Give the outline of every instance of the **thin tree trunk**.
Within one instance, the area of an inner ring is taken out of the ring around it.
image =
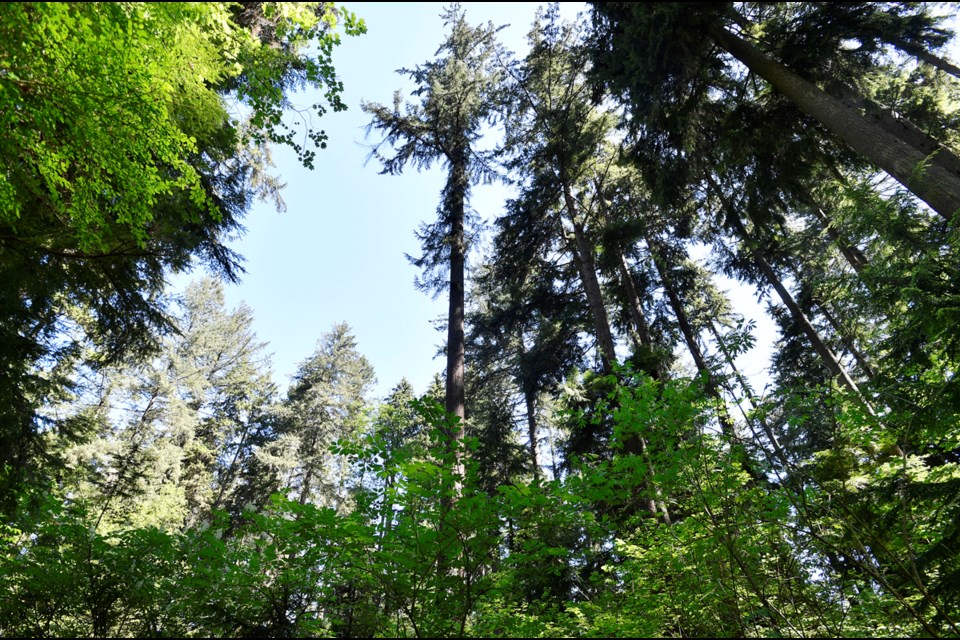
[[[696,333],[691,324],[662,257],[662,243],[645,234],[645,240],[674,314],[689,352],[693,358],[699,373],[705,377],[705,392],[713,398],[721,431],[734,452],[735,457],[742,467],[755,481],[764,482],[765,478],[759,473],[740,443],[736,433],[735,424],[729,413],[726,402],[719,390],[715,377],[708,365],[702,351],[698,345]]]
[[[376,548],[379,553],[383,548],[383,541],[388,539],[391,532],[393,522],[393,509],[394,503],[386,498],[391,495],[391,491],[395,482],[395,477],[392,473],[388,474],[384,482],[384,498],[381,507],[381,517],[383,522],[381,535],[377,542]]]
[[[228,488],[232,485],[240,455],[245,445],[251,426],[248,424],[235,451],[230,464],[224,474],[224,476],[219,482],[220,487],[217,497],[209,508],[209,513],[212,513],[220,508],[224,497]]]
[[[535,478],[542,477],[537,448],[538,444],[537,431],[536,406],[536,393],[532,385],[529,380],[521,379],[521,385],[523,389],[528,428],[528,433],[530,444],[530,454],[533,474]],[[526,356],[526,350],[523,338],[523,332],[521,328],[517,335],[519,357],[522,362]]]
[[[797,108],[815,119],[867,159],[889,174],[946,219],[951,219],[960,206],[960,178],[938,164],[928,162],[927,156],[897,136],[890,133],[839,100],[831,96],[777,62],[751,44],[715,23],[707,31],[715,42],[794,103]]]
[[[631,455],[641,457],[650,475],[650,481],[644,481],[641,488],[648,491],[652,488],[654,497],[643,498],[644,506],[653,519],[661,518],[664,524],[671,525],[672,521],[665,499],[659,486],[653,479],[655,475],[655,468],[649,454],[646,439],[635,434],[624,441],[624,451]],[[636,489],[634,489],[634,497],[636,497]]]
[[[564,203],[574,231],[574,255],[593,319],[604,372],[608,374],[613,372],[612,364],[616,361],[614,343],[596,271],[592,248],[587,240],[582,222],[578,220],[576,204],[568,184],[564,183],[563,188]]]
[[[622,251],[618,251],[618,262],[617,267],[622,285],[626,294],[628,310],[634,327],[633,335],[635,344],[635,350],[639,353],[645,350],[652,353],[654,346],[649,327],[644,316],[641,301],[635,286],[634,279],[626,259]],[[657,381],[663,378],[662,363],[658,361],[650,366],[646,372]]]
[[[751,238],[730,201],[726,198],[716,181],[708,174],[706,179],[728,213],[727,218],[734,227],[741,240],[749,247],[750,254],[768,282],[775,290],[795,321],[801,328],[832,375],[839,378],[845,387],[855,395],[871,415],[875,415],[871,406],[834,353],[826,344],[795,300],[785,287],[766,259],[764,251],[753,245]]]
[[[464,465],[462,447],[465,436],[465,390],[464,381],[465,359],[465,211],[466,190],[468,182],[465,158],[452,167],[445,194],[450,217],[450,280],[448,326],[446,381],[445,389],[446,411],[460,419],[451,437],[457,452],[454,472],[458,479],[464,476]],[[456,480],[455,492],[460,494],[460,480]]]
[[[813,295],[810,300],[820,311],[831,326],[846,351],[852,355],[862,370],[871,380],[874,376],[874,372],[866,358],[854,343],[840,323],[830,311],[826,304]],[[858,249],[843,242],[831,227],[829,218],[825,212],[814,203],[810,202],[810,204],[828,232],[828,234],[844,255],[859,276],[861,268],[866,265],[866,259]],[[798,270],[792,269],[794,277],[797,282],[803,281],[802,275]]]
[[[310,491],[310,485],[312,478],[312,467],[306,471],[302,484],[298,502],[301,506],[307,503]]]
[[[557,462],[557,456],[555,442],[555,433],[548,423],[547,430],[549,440],[551,461],[550,466],[553,480],[557,482],[560,478],[559,466]]]
[[[755,262],[760,269],[768,283],[773,287],[782,301],[805,334],[831,374],[839,378],[844,385],[870,410],[870,406],[856,384],[833,352],[821,337],[806,315],[781,281],[766,259],[764,252],[758,248],[752,248],[750,252]],[[749,243],[750,239],[739,219],[733,219],[744,241]]]
[[[650,251],[652,259],[665,291],[684,340],[697,368],[699,373],[706,376],[706,391],[718,401],[718,413],[722,414],[721,423],[724,433],[733,441],[733,425],[725,408],[721,406],[725,404],[717,389],[714,377],[698,344],[696,334],[688,318],[682,302],[664,263],[661,243],[645,235],[645,240]]]
[[[98,529],[103,518],[110,508],[112,500],[121,490],[121,484],[127,480],[126,476],[127,472],[134,463],[134,457],[146,438],[148,427],[148,419],[156,402],[160,396],[160,388],[154,387],[151,391],[151,395],[149,400],[138,420],[136,429],[131,436],[131,447],[129,452],[125,455],[116,472],[116,477],[104,495],[104,500],[97,519],[94,525],[94,530]],[[139,441],[133,440],[139,436]]]
[[[815,298],[813,302],[819,309],[827,321],[834,330],[844,349],[851,355],[868,378],[872,380],[875,376],[873,369],[863,353],[857,348],[852,339],[848,337],[841,324],[828,308],[826,304]]]
[[[751,388],[745,377],[736,365],[733,357],[712,320],[708,325],[716,341],[719,348],[745,395],[761,428],[774,450],[776,456],[785,469],[789,468],[789,460],[778,439],[764,418],[759,414],[757,405],[752,395]],[[748,419],[744,416],[748,423]]]
[[[756,263],[760,268],[768,282],[774,288],[794,319],[798,323],[833,376],[839,377],[844,386],[854,394],[871,415],[875,415],[872,407],[845,368],[830,348],[826,344],[802,310],[780,280],[767,261],[762,251],[758,250],[753,250],[752,254]]]
[[[652,357],[655,348],[649,327],[644,316],[642,304],[629,264],[621,246],[615,248],[617,261],[616,268],[623,288],[627,298],[627,306],[634,330],[629,332],[635,347],[635,353],[641,353],[645,351]],[[658,358],[656,362],[652,362],[646,369],[646,373],[656,380],[660,380],[664,377],[663,362]],[[609,222],[611,217],[604,198],[600,197],[598,201],[600,211],[604,219]],[[599,195],[602,191],[602,181],[598,180],[594,182]]]
[[[900,39],[894,39],[891,43],[897,48],[926,63],[944,72],[957,78],[960,78],[960,68],[950,62],[931,53],[925,49],[917,45],[906,42]]]
[[[874,376],[873,370],[863,353],[857,348],[853,340],[843,328],[841,324],[831,312],[825,303],[818,299],[816,295],[811,295],[811,303],[816,306],[833,329],[836,336],[846,351],[853,356],[862,370],[871,380]],[[831,237],[844,254],[855,271],[860,275],[860,269],[866,262],[866,258],[854,247],[847,245],[844,251],[844,244],[831,228],[829,219],[820,207],[814,207],[829,234],[834,233]],[[793,275],[797,282],[803,281],[802,275],[797,269],[792,269]]]
[[[867,266],[868,262],[867,258],[857,247],[846,242],[839,234],[833,225],[829,217],[823,209],[814,203],[809,203],[813,212],[822,224],[825,231],[830,239],[840,251],[856,274],[862,277],[862,270]]]
[[[524,394],[527,415],[528,429],[528,433],[530,441],[530,451],[532,470],[535,478],[541,477],[541,472],[538,458],[537,445],[538,441],[537,434],[537,429],[535,399],[533,391],[529,389],[525,389]]]

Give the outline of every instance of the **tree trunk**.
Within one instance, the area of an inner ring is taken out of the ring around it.
[[[592,247],[588,243],[582,223],[577,218],[577,208],[569,186],[564,183],[563,194],[566,208],[574,230],[574,238],[575,242],[574,255],[580,274],[583,286],[594,321],[595,331],[604,371],[607,375],[613,371],[612,365],[616,362],[615,349],[609,322],[596,273]]]
[[[648,236],[644,237],[650,251],[652,259],[683,337],[686,345],[700,374],[706,376],[706,390],[710,395],[723,402],[717,390],[713,375],[697,342],[696,333],[690,323],[681,300],[674,286],[662,257],[662,244]],[[725,434],[733,439],[732,424],[725,408],[717,410],[724,415],[721,423]]]
[[[446,519],[455,502],[462,496],[465,467],[463,446],[465,437],[465,211],[468,183],[466,151],[452,157],[450,171],[443,195],[443,206],[449,217],[450,231],[447,239],[450,249],[450,269],[446,379],[445,384],[445,408],[448,413],[459,419],[448,436],[454,453],[452,497],[442,496],[439,530],[446,535]],[[453,559],[445,549],[438,552],[436,566],[438,578],[446,577]]]
[[[227,470],[218,478],[219,490],[216,498],[210,506],[208,515],[220,509],[224,498],[228,489],[232,487],[241,453],[243,452],[251,427],[248,423],[242,434],[240,442],[237,445]]]
[[[790,465],[789,460],[778,439],[763,416],[758,413],[758,407],[753,397],[751,388],[745,377],[736,365],[733,357],[712,320],[709,324],[709,328],[715,339],[719,348],[745,395],[761,428],[774,450],[775,455],[786,470]],[[749,420],[746,415],[744,417],[749,425]]]
[[[847,333],[825,303],[816,296],[811,286],[811,303],[818,308],[833,330],[845,350],[854,357],[860,367],[870,380],[874,378],[873,370],[863,353],[857,348],[853,340]],[[839,236],[831,227],[829,218],[823,210],[814,203],[810,204],[827,231],[828,235],[839,248],[857,274],[860,275],[862,269],[866,264],[866,258],[857,248],[843,242]],[[802,275],[798,269],[791,269],[794,278],[798,283],[804,281]]]
[[[577,217],[577,207],[568,184],[564,183],[563,192],[565,206],[573,227],[575,244],[573,250],[594,321],[604,372],[608,374],[613,374],[613,364],[616,360],[614,343],[596,272],[592,249],[587,241],[583,226]],[[637,433],[623,440],[624,452],[630,455],[639,456],[644,462],[650,474],[651,482],[643,484],[642,488],[652,492],[655,497],[642,498],[645,508],[653,518],[659,518],[669,526],[672,522],[666,502],[658,485],[653,481],[655,470],[647,448],[647,441]]]
[[[865,356],[856,346],[853,341],[846,333],[837,318],[831,313],[826,304],[815,298],[812,301],[819,309],[828,323],[833,329],[840,341],[844,349],[852,356],[866,376],[871,380],[875,377],[875,373]]]
[[[948,74],[960,79],[960,68],[950,62],[931,53],[925,49],[917,45],[906,42],[900,39],[893,39],[891,43],[897,48],[922,61]]]
[[[857,247],[846,242],[832,225],[832,221],[822,209],[814,203],[810,203],[811,208],[818,219],[820,220],[827,235],[839,250],[853,270],[858,276],[862,276],[862,270],[867,266],[868,262],[866,257]]]
[[[654,346],[652,337],[643,313],[642,304],[626,259],[622,251],[618,251],[618,262],[617,267],[621,282],[627,297],[627,306],[634,328],[635,347],[637,352],[645,350],[653,352]],[[658,362],[656,366],[651,366],[647,373],[657,380],[663,377],[662,368]]]
[[[309,497],[311,486],[310,488],[313,472],[312,467],[306,470],[302,483],[298,503],[302,505],[306,504]]]
[[[839,100],[831,96],[777,62],[749,43],[715,23],[709,29],[709,34],[715,42],[794,103],[797,108],[818,121],[868,160],[889,174],[946,219],[951,219],[960,206],[960,178],[936,163],[930,163],[928,156],[900,138],[890,133]]]
[[[831,374],[840,379],[844,386],[854,394],[870,410],[870,406],[856,384],[836,356],[823,340],[806,315],[786,288],[768,262],[763,251],[758,248],[752,248],[750,252],[755,262],[760,269],[768,283],[773,287],[793,317],[805,334]],[[749,244],[750,240],[745,229],[739,219],[733,218],[743,241]]]
[[[535,478],[542,476],[537,448],[538,444],[536,410],[536,392],[533,384],[525,376],[521,375],[520,385],[523,391],[527,420],[530,445],[530,454],[533,474]],[[517,336],[518,346],[518,354],[522,363],[526,356],[526,348],[524,342],[522,329],[520,329]]]
[[[644,367],[645,372],[655,380],[662,380],[665,374],[664,364],[660,358],[656,357],[654,344],[649,327],[644,316],[641,299],[636,288],[634,279],[622,247],[618,245],[613,248],[607,248],[608,251],[615,251],[617,260],[616,267],[620,281],[627,298],[627,309],[633,325],[633,331],[628,331],[634,344],[636,354],[642,354],[642,360],[648,365]],[[598,197],[599,210],[605,221],[610,222],[612,218],[603,197]],[[601,180],[596,180],[595,185],[598,194],[602,193],[603,185]]]
[[[885,131],[899,138],[930,159],[931,162],[939,165],[956,176],[960,176],[960,157],[910,121],[898,116],[885,106],[859,94],[847,85],[834,85],[826,87],[830,93],[845,104],[868,118]]]
[[[454,473],[460,479],[464,474],[462,446],[465,436],[465,389],[464,385],[465,353],[465,203],[468,181],[465,157],[461,161],[453,165],[446,189],[446,196],[450,219],[450,279],[445,397],[446,411],[460,419],[451,437],[457,452]],[[461,485],[457,480],[457,494]]]
[[[662,257],[662,244],[645,234],[645,240],[669,301],[689,352],[693,358],[699,374],[705,377],[705,392],[713,398],[721,431],[729,444],[736,460],[741,463],[741,467],[755,480],[764,482],[765,478],[757,470],[740,443],[735,431],[735,424],[729,413],[725,400],[720,392],[715,379],[697,342],[697,336],[691,324]]]
[[[727,218],[734,228],[741,241],[745,243],[752,257],[767,281],[776,291],[793,318],[798,323],[831,374],[841,379],[842,383],[856,396],[871,415],[875,415],[871,406],[839,360],[826,344],[790,293],[767,261],[763,250],[755,246],[732,204],[726,197],[714,179],[708,173],[707,181],[727,212]]]
[[[661,518],[664,524],[671,525],[672,521],[667,505],[660,487],[653,479],[655,475],[655,469],[649,454],[646,439],[636,434],[624,440],[624,451],[630,455],[641,457],[650,475],[650,481],[644,481],[639,488],[653,493],[654,497],[646,497],[642,499],[645,508],[652,518],[656,519]],[[632,490],[634,499],[638,496],[636,487]]]
[[[535,395],[531,389],[525,389],[524,394],[528,425],[528,433],[530,441],[530,453],[533,474],[535,478],[541,477],[541,472],[538,458],[537,445],[538,440],[537,433]]]

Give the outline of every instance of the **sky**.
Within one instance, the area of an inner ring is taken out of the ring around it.
[[[332,59],[343,84],[347,112],[328,113],[313,123],[329,135],[328,148],[318,151],[313,172],[300,166],[292,153],[275,149],[276,173],[286,185],[283,194],[287,211],[278,213],[271,203],[257,202],[244,220],[247,232],[230,246],[245,257],[243,282],[226,287],[228,308],[245,303],[253,309],[254,331],[273,356],[274,381],[284,390],[299,364],[313,353],[318,339],[336,323],[347,321],[356,337],[358,349],[372,364],[378,376],[374,394],[382,398],[405,376],[421,394],[446,363],[437,353],[446,337],[435,325],[447,315],[445,295],[435,300],[413,286],[418,271],[404,255],[419,255],[419,243],[414,234],[421,223],[434,220],[445,173],[439,165],[428,171],[407,170],[400,176],[381,175],[377,160],[369,158],[370,145],[379,141],[376,132],[364,135],[370,119],[360,108],[361,101],[391,104],[395,89],[408,96],[414,85],[395,70],[431,61],[445,34],[439,3],[359,3],[345,6],[367,22],[366,35],[343,38]],[[468,22],[509,25],[498,34],[507,48],[521,55],[539,3],[464,3]],[[498,216],[511,190],[498,184],[474,187],[470,204],[483,219],[491,220]],[[767,346],[774,338],[771,326],[760,323],[760,345],[742,366],[749,373],[762,373],[766,367]],[[586,6],[580,3],[560,3],[563,17],[573,21]],[[204,273],[198,269],[170,280],[175,291]],[[294,95],[293,102],[303,107],[317,101],[308,94]],[[755,297],[748,291],[737,296],[750,304]],[[747,313],[762,320],[754,302]]]

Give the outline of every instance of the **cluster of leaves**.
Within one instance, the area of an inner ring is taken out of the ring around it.
[[[4,174],[0,180],[1,221],[22,241],[56,250],[93,254],[147,246],[159,204],[182,193],[177,213],[182,222],[220,221],[224,213],[216,199],[224,196],[203,182],[219,163],[234,161],[244,131],[258,144],[277,142],[292,145],[307,165],[314,151],[297,145],[282,116],[291,105],[289,91],[308,86],[322,86],[333,110],[346,109],[329,55],[340,37],[332,31],[340,13],[330,5],[267,3],[238,12],[225,3],[144,5],[138,3],[86,5],[12,3],[5,6],[0,20],[3,36],[2,110]],[[249,126],[239,129],[241,113],[229,113],[222,96],[229,92],[250,109]],[[361,33],[364,26],[350,13],[343,14],[347,34]],[[316,55],[304,55],[305,47],[318,44]],[[319,144],[322,132],[310,131],[311,138]]]
[[[38,432],[60,427],[41,416],[40,408],[58,402],[71,380],[66,372],[83,359],[96,366],[156,348],[157,338],[172,329],[160,297],[168,270],[183,271],[197,258],[227,279],[237,278],[241,259],[226,246],[255,196],[275,196],[276,186],[264,167],[268,144],[291,144],[305,164],[311,164],[312,146],[299,143],[282,117],[292,106],[289,93],[303,87],[321,87],[331,108],[340,111],[342,86],[331,63],[332,47],[340,40],[333,27],[340,21],[348,35],[364,32],[363,22],[328,3],[256,3],[243,4],[139,3],[9,3],[0,8],[0,226],[0,406],[0,485],[7,514],[20,484],[46,481],[38,463],[47,456]],[[323,133],[307,126],[305,137],[321,144]]]
[[[591,33],[561,22],[554,8],[541,13],[531,32],[528,57],[508,67],[504,162],[519,193],[496,224],[488,264],[475,282],[471,345],[479,402],[505,388],[516,406],[508,428],[476,412],[477,432],[519,434],[529,447],[527,473],[537,474],[543,433],[563,433],[565,472],[582,473],[578,460],[615,477],[617,464],[647,471],[631,496],[622,486],[589,504],[621,533],[638,517],[663,521],[680,541],[675,565],[619,534],[640,564],[625,563],[671,603],[666,610],[649,601],[642,609],[659,633],[703,635],[835,634],[881,626],[888,633],[956,633],[954,496],[956,369],[960,356],[951,333],[958,252],[955,213],[960,207],[956,68],[936,52],[952,36],[929,8],[915,3],[863,3],[841,7],[818,3],[768,4],[597,3]],[[701,427],[677,420],[658,441],[652,405],[636,412],[646,429],[624,438],[613,389],[632,384],[611,376],[623,354],[668,396],[671,380],[686,374],[671,357],[686,351],[700,378]],[[751,325],[713,284],[718,273],[754,287],[781,330],[764,398],[756,392],[737,359],[752,347]],[[714,460],[712,483],[668,475],[690,450]],[[701,581],[678,578],[688,558]],[[551,410],[558,402],[577,409],[574,419]],[[922,526],[921,511],[937,522]]]
[[[603,403],[614,423],[613,456],[606,460],[584,457],[562,481],[515,481],[489,495],[478,482],[477,463],[468,464],[465,478],[453,473],[457,453],[450,445],[452,417],[433,399],[391,404],[361,438],[340,440],[330,452],[350,458],[362,480],[350,513],[274,495],[262,508],[231,515],[221,512],[199,526],[178,530],[144,527],[102,531],[89,511],[63,495],[50,496],[33,524],[4,530],[3,634],[39,636],[167,635],[198,636],[414,636],[541,637],[561,635],[857,635],[882,627],[887,634],[916,634],[918,622],[886,617],[896,600],[879,582],[885,574],[833,576],[820,571],[819,556],[843,547],[845,536],[864,534],[863,512],[855,528],[844,528],[838,513],[852,505],[824,507],[818,492],[836,491],[829,482],[806,488],[803,496],[791,487],[772,488],[755,485],[720,439],[709,433],[709,403],[701,381],[677,380],[664,384],[623,369]],[[931,522],[913,548],[919,553],[940,547],[951,534]],[[672,525],[633,507],[649,496],[661,500],[672,517]],[[957,465],[928,477],[914,465],[911,478],[930,486],[955,481]],[[800,524],[791,513],[812,507],[800,501],[822,505],[819,519]],[[646,439],[648,458],[624,452],[638,434]],[[897,475],[888,465],[862,486],[882,486],[881,475]],[[398,445],[396,428],[407,430],[404,444]],[[847,428],[865,426],[851,416]],[[477,443],[467,439],[468,456]]]
[[[495,28],[470,28],[459,6],[445,12],[450,35],[438,61],[408,73],[421,84],[407,109],[365,105],[399,154],[382,158],[387,172],[441,161],[450,169],[436,224],[427,229],[423,267],[452,267],[446,407],[401,383],[379,407],[365,400],[373,373],[345,325],[336,326],[301,365],[285,398],[275,394],[245,311],[223,311],[222,293],[209,281],[188,291],[167,338],[148,278],[204,246],[228,266],[217,239],[250,198],[244,156],[227,153],[235,143],[294,142],[280,119],[286,88],[328,77],[333,68],[297,56],[297,47],[329,30],[329,9],[252,4],[225,7],[18,8],[24,33],[31,10],[77,21],[116,70],[129,62],[107,38],[143,35],[142,56],[151,61],[150,32],[186,44],[220,32],[194,59],[155,52],[181,75],[192,62],[206,80],[172,80],[159,100],[192,100],[142,115],[169,118],[186,137],[144,182],[150,212],[112,219],[113,185],[105,164],[80,181],[76,206],[105,215],[72,223],[72,209],[43,208],[70,228],[68,247],[17,235],[26,210],[11,213],[0,259],[24,282],[2,287],[5,368],[0,371],[2,435],[12,445],[2,473],[16,517],[4,529],[2,635],[508,636],[605,635],[778,636],[958,634],[960,528],[956,317],[960,167],[956,148],[956,68],[935,54],[949,37],[926,7],[914,4],[598,4],[591,29],[563,23],[555,6],[537,15],[526,60],[511,61],[495,46]],[[480,126],[499,106],[507,134],[500,158],[518,189],[495,228],[490,257],[473,281],[469,334],[464,331],[466,207],[471,181],[489,176],[492,158],[475,152]],[[27,195],[17,206],[73,205],[70,171],[81,148],[58,139],[63,123],[46,131],[3,178]],[[752,321],[738,315],[712,281],[718,272],[757,287],[781,330],[767,395],[759,398],[736,360],[753,346]],[[134,270],[137,286],[110,270],[83,269],[75,290],[54,277],[67,256],[125,249],[154,256],[104,263]],[[58,485],[23,481],[30,440],[41,418],[51,425],[38,448],[60,459]],[[223,93],[239,96],[252,110],[248,129],[222,119]],[[28,98],[34,78],[13,65],[0,84]],[[119,346],[110,337],[132,326],[112,312],[139,311],[143,331]],[[172,253],[150,254],[152,241],[173,242],[166,224],[191,235]],[[54,109],[42,90],[35,106],[0,111],[0,117],[20,118]],[[102,276],[117,296],[98,307],[84,297],[103,292]],[[69,42],[71,32],[49,27],[51,42]],[[26,278],[36,258],[48,280]],[[42,123],[10,124],[27,137]],[[83,234],[120,245],[83,245]],[[685,350],[695,371],[673,357]]]

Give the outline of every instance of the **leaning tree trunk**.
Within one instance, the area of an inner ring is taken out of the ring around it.
[[[863,353],[856,345],[852,337],[847,334],[839,320],[835,317],[826,304],[815,298],[812,302],[819,308],[824,317],[835,332],[843,346],[847,351],[852,356],[868,379],[872,381],[875,377],[875,373],[871,365],[866,357]]]
[[[647,234],[644,239],[650,251],[651,256],[688,349],[700,374],[705,377],[705,392],[713,398],[721,431],[742,468],[756,481],[764,483],[765,479],[738,440],[734,422],[728,411],[726,401],[721,394],[714,375],[707,363],[703,353],[698,344],[696,334],[690,322],[682,302],[662,256],[662,244]]]
[[[775,290],[795,321],[800,327],[831,374],[840,379],[843,384],[864,406],[873,415],[872,408],[840,361],[819,334],[799,305],[783,284],[779,277],[767,261],[764,251],[757,247],[749,249],[751,256],[767,281]],[[742,240],[749,246],[752,242],[741,221],[735,216],[729,216]]]
[[[733,373],[758,423],[767,439],[773,448],[777,459],[785,469],[789,469],[790,462],[777,437],[763,415],[759,412],[759,408],[753,396],[751,387],[743,374],[736,365],[734,358],[714,323],[710,321],[708,326],[728,366]],[[745,421],[749,424],[751,420],[744,414]],[[761,450],[765,451],[762,446]]]
[[[764,251],[754,243],[733,206],[714,179],[707,173],[707,182],[721,203],[726,212],[726,218],[733,227],[740,240],[746,245],[751,256],[766,280],[775,290],[795,321],[800,327],[831,374],[840,379],[844,386],[854,394],[871,415],[875,415],[872,407],[837,357],[824,341],[801,308],[783,284],[768,262]]]
[[[819,299],[813,291],[812,284],[804,279],[799,269],[792,268],[791,272],[796,282],[800,283],[804,282],[811,287],[810,303],[818,308],[833,330],[835,335],[845,350],[852,355],[868,379],[872,380],[875,376],[873,370],[865,356],[857,347],[853,339],[829,309],[826,303]],[[835,231],[831,229],[829,219],[824,211],[816,205],[812,205],[828,232],[828,236],[835,242],[859,276],[861,267],[866,264],[866,259],[858,248],[843,244]]]
[[[714,23],[707,31],[716,43],[794,103],[797,108],[818,121],[868,160],[888,173],[943,217],[950,220],[960,208],[960,177],[936,163],[929,163],[927,156],[899,137],[887,131],[842,102],[774,60],[758,48],[722,27],[719,23]]]
[[[907,119],[897,115],[889,108],[869,98],[862,96],[849,86],[842,84],[835,84],[825,87],[830,94],[863,115],[884,130],[907,143],[930,160],[955,175],[960,176],[960,159],[954,151],[946,147],[930,135]]]
[[[845,241],[840,235],[832,223],[832,221],[823,209],[814,203],[808,203],[815,215],[821,223],[828,237],[834,244],[844,257],[856,274],[862,278],[863,269],[868,265],[868,261],[866,257],[859,248]]]
[[[794,319],[799,325],[831,373],[836,377],[840,378],[841,382],[873,413],[872,409],[854,381],[834,353],[826,344],[806,315],[781,281],[766,259],[764,252],[758,249],[752,249],[751,255],[767,281],[774,288]]]
[[[604,372],[608,374],[612,372],[616,358],[613,338],[597,275],[592,248],[587,240],[582,222],[578,220],[576,204],[569,186],[564,183],[563,188],[564,203],[574,231],[574,256],[593,319]]]
[[[937,69],[960,79],[960,68],[950,62],[931,53],[919,45],[910,43],[898,38],[892,39],[890,43],[902,51],[932,66]]]

